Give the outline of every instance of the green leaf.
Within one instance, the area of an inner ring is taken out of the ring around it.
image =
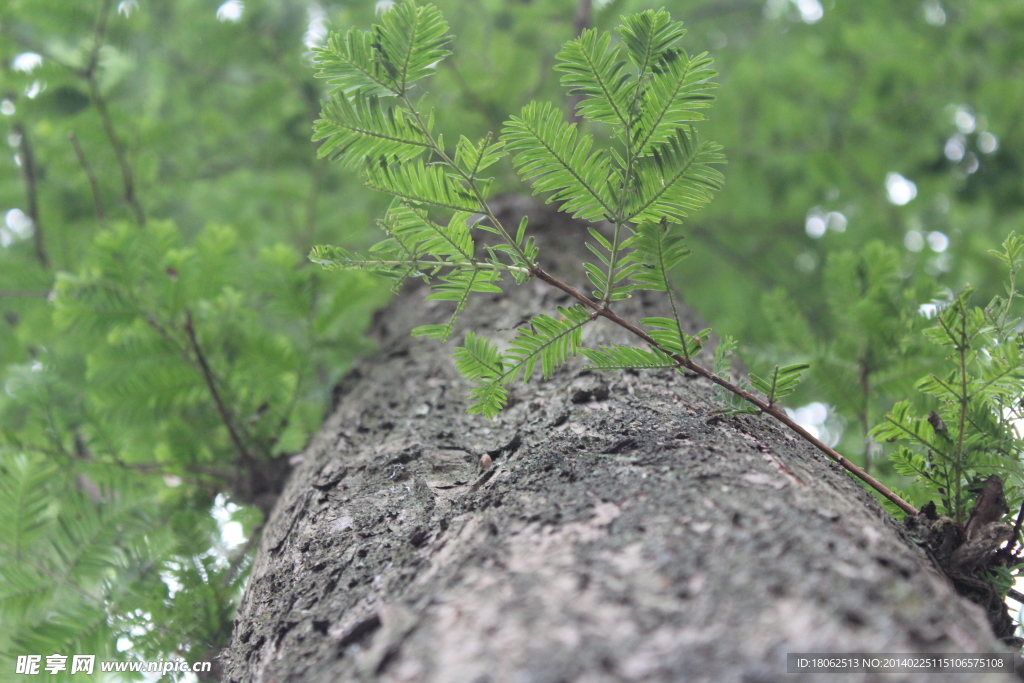
[[[714,366],[714,373],[726,379],[731,379],[732,371],[732,361],[733,355],[738,347],[738,343],[735,338],[729,335],[725,335],[721,337],[715,349]]]
[[[638,222],[656,222],[664,218],[674,222],[680,222],[692,212],[700,209],[712,199],[714,192],[722,187],[723,175],[711,165],[724,163],[724,156],[718,151],[722,148],[714,143],[698,141],[696,131],[679,129],[674,136],[664,143],[652,147],[652,155],[641,160],[637,165],[633,191],[627,213],[627,220]]]
[[[467,267],[454,270],[440,278],[440,282],[431,286],[433,291],[426,299],[456,301],[456,309],[446,324],[416,327],[411,333],[415,336],[426,336],[444,341],[450,336],[455,321],[464,308],[472,292],[502,293],[501,288],[493,283],[500,277],[500,270],[484,270],[478,267]]]
[[[325,46],[314,51],[314,60],[318,67],[316,77],[325,79],[332,87],[331,94],[340,97],[383,96],[392,96],[396,94],[394,81],[373,49],[374,40],[370,33],[351,27],[346,33],[337,32],[330,35]]]
[[[711,107],[714,97],[708,91],[718,86],[709,80],[718,74],[708,66],[713,62],[705,53],[689,60],[683,53],[680,58],[664,64],[661,70],[650,77],[643,94],[644,102],[635,128],[634,153],[640,157],[649,156],[658,146],[670,141],[686,123],[706,119],[699,110]]]
[[[809,364],[795,364],[783,367],[776,366],[767,379],[751,373],[749,377],[754,388],[766,395],[769,405],[794,392],[800,381],[802,372],[810,367]]]
[[[928,463],[923,457],[904,446],[900,446],[890,457],[891,462],[892,461],[897,472],[903,476],[920,477],[925,477],[928,473]]]
[[[473,261],[475,247],[468,225],[471,216],[469,212],[455,212],[447,226],[441,226],[429,219],[424,211],[399,203],[389,211],[384,222],[387,232],[400,241],[407,251],[412,254],[428,254],[435,257],[449,257],[462,262]]]
[[[624,17],[623,23],[617,30],[623,38],[629,56],[640,74],[636,90],[631,96],[635,111],[630,127],[632,154],[641,158],[650,154],[653,146],[667,142],[683,123],[706,118],[696,110],[709,107],[714,98],[705,91],[716,86],[709,81],[716,73],[706,67],[712,62],[705,53],[691,60],[676,44],[685,33],[680,22],[674,22],[665,10],[649,11]]]
[[[564,72],[560,82],[568,89],[569,94],[581,96],[582,100],[577,108],[580,115],[588,119],[612,124],[628,130],[631,114],[633,89],[630,85],[634,78],[628,71],[619,46],[610,47],[611,34],[593,29],[585,29],[578,38],[567,42],[556,56],[557,61],[556,70]]]
[[[392,195],[414,204],[430,204],[458,211],[473,213],[479,211],[480,205],[476,196],[448,173],[442,166],[433,164],[427,166],[420,158],[403,163],[393,163],[383,159],[379,159],[368,165],[367,170],[368,179],[367,186]]]
[[[603,300],[607,294],[608,301],[615,301],[628,298],[632,290],[636,288],[634,284],[619,284],[629,280],[642,266],[635,261],[627,250],[631,245],[632,237],[620,241],[617,248],[595,228],[591,227],[587,230],[597,244],[587,242],[586,246],[598,259],[603,266],[587,263],[583,264],[591,283],[595,286],[594,297]],[[615,263],[610,262],[615,253]]]
[[[329,270],[362,270],[386,277],[391,279],[402,280],[419,272],[419,267],[416,260],[397,257],[393,259],[369,257],[350,252],[342,248],[329,245],[317,245],[310,251],[309,260]]]
[[[673,21],[668,12],[662,9],[656,11],[650,10],[622,17],[622,23],[616,30],[621,36],[629,58],[643,76],[651,72],[659,73],[665,70],[669,64],[679,61],[686,54],[673,46],[686,34],[682,22]]]
[[[504,363],[509,368],[506,374],[509,381],[515,381],[521,371],[523,381],[528,383],[537,361],[541,361],[543,379],[549,378],[555,369],[565,363],[570,357],[574,356],[580,343],[582,326],[593,320],[587,310],[580,305],[569,308],[558,307],[558,318],[542,314],[532,318],[530,322],[531,329],[520,329],[518,335],[510,342],[510,348],[504,353]]]
[[[1024,258],[1024,236],[1016,234],[1016,231],[1011,231],[1007,236],[1002,244],[1002,251],[996,250],[989,250],[989,253],[997,257],[1011,273],[1015,272],[1020,269]]]
[[[490,379],[501,376],[503,372],[503,367],[501,354],[496,345],[490,341],[472,332],[468,332],[464,342],[465,346],[456,348],[454,352],[456,367],[462,376],[469,380],[475,381],[483,379]]]
[[[31,458],[24,454],[10,455],[5,454],[2,460],[3,475],[0,479],[0,546],[8,557],[18,557],[30,546],[50,521],[49,511],[52,495],[46,484],[54,474],[54,468],[37,458]]]
[[[667,292],[669,287],[667,276],[668,272],[691,254],[682,237],[675,233],[672,224],[647,222],[639,225],[633,238],[629,244],[634,250],[632,256],[642,267],[637,269],[631,274],[632,280],[644,289]]]
[[[439,10],[431,4],[419,8],[410,0],[406,0],[395,5],[381,17],[381,23],[373,27],[372,31],[364,31],[352,28],[345,33],[332,33],[324,47],[314,51],[314,59],[319,68],[316,76],[326,79],[334,87],[332,93],[353,97],[373,95],[405,95],[409,84],[434,72],[435,64],[452,53],[448,48],[451,38],[447,34],[448,27]]]
[[[313,141],[324,140],[317,152],[319,158],[328,157],[347,167],[354,167],[369,159],[382,157],[403,162],[415,158],[431,147],[429,140],[416,124],[408,119],[406,110],[400,107],[384,107],[377,97],[356,97],[352,103],[345,96],[335,96],[324,102],[320,119],[314,125]],[[432,126],[432,121],[427,121],[428,131]]]
[[[685,334],[680,328],[678,321],[670,318],[660,317],[649,317],[641,320],[641,324],[655,328],[647,333],[661,346],[671,353],[676,353],[690,359],[699,353],[711,330],[707,328],[694,335]]]
[[[937,433],[933,426],[925,419],[919,418],[915,415],[910,401],[904,400],[896,403],[883,421],[868,433],[871,437],[879,441],[908,441],[926,448],[936,456],[942,456],[948,449],[948,444],[937,440]]]
[[[441,226],[428,219],[424,212],[403,204],[396,204],[379,224],[389,238],[371,247],[369,256],[354,254],[342,248],[329,246],[315,246],[310,255],[311,260],[329,269],[359,269],[396,279],[417,275],[424,276],[435,275],[441,268],[474,262],[474,245],[467,223],[470,216],[469,212],[456,212],[447,226]]]
[[[440,10],[433,5],[418,6],[411,0],[403,0],[381,15],[381,23],[374,26],[372,47],[378,60],[390,78],[397,94],[404,94],[410,84],[435,72],[437,64],[451,53],[449,48],[452,38],[447,34],[448,26]]]
[[[516,233],[515,242],[520,245],[523,245],[523,241],[525,236],[528,223],[528,216],[524,215],[521,219]]]
[[[474,143],[465,136],[461,136],[457,144],[455,162],[472,177],[476,177],[479,172],[491,166],[505,156],[504,143],[500,141],[492,143],[489,134],[478,142]]]
[[[523,179],[532,182],[534,193],[553,192],[547,201],[558,201],[562,203],[561,210],[587,220],[595,221],[614,214],[614,199],[610,189],[618,183],[607,154],[600,149],[591,153],[593,139],[590,135],[577,136],[577,126],[563,120],[561,112],[549,103],[532,102],[523,108],[520,117],[512,117],[505,125],[502,136],[507,149],[515,154],[513,164]]]
[[[634,368],[639,369],[674,368],[679,365],[673,358],[655,349],[650,351],[618,344],[610,346],[603,346],[599,349],[579,349],[581,353],[589,359],[595,368],[604,369],[613,369]]]
[[[593,319],[581,305],[568,308],[558,308],[558,318],[546,315],[535,316],[530,322],[530,329],[520,329],[501,358],[500,364],[493,361],[493,356],[481,352],[480,357],[487,361],[484,367],[501,368],[500,374],[479,374],[478,385],[472,390],[470,412],[492,417],[500,411],[507,399],[507,393],[503,385],[516,381],[520,376],[524,382],[528,382],[539,360],[544,379],[551,376],[554,370],[576,354],[581,338],[581,328]],[[480,367],[470,366],[478,371]]]

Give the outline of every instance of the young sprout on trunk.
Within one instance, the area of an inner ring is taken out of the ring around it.
[[[380,225],[388,237],[361,256],[335,247],[315,247],[310,258],[328,268],[368,270],[397,279],[413,276],[429,280],[434,291],[427,297],[456,303],[448,323],[416,328],[413,333],[445,341],[472,293],[501,291],[501,275],[509,272],[518,284],[535,278],[571,296],[577,304],[534,317],[501,352],[494,343],[471,332],[454,354],[458,370],[474,384],[469,411],[493,417],[506,405],[508,384],[529,380],[538,364],[544,378],[576,354],[583,354],[597,368],[671,368],[703,376],[760,411],[779,420],[909,514],[917,509],[794,422],[775,402],[794,390],[806,365],[777,368],[768,380],[751,375],[752,385],[766,396],[762,398],[694,361],[711,330],[690,335],[682,327],[668,273],[691,253],[683,242],[681,222],[708,203],[724,181],[718,166],[726,161],[719,145],[701,139],[694,125],[711,105],[714,73],[708,55],[689,56],[679,44],[685,30],[664,11],[650,10],[624,17],[613,35],[587,28],[557,54],[557,70],[582,119],[607,125],[611,132],[610,144],[601,144],[566,119],[561,109],[548,102],[531,102],[506,122],[499,137],[473,141],[462,136],[452,152],[435,129],[433,115],[415,102],[422,82],[451,51],[446,22],[436,7],[403,0],[384,13],[371,31],[336,32],[316,55],[320,76],[333,86],[313,136],[321,143],[319,154],[364,172],[369,187],[393,195],[394,201]],[[575,219],[610,225],[609,235],[591,227],[586,245],[595,259],[582,264],[594,290],[584,293],[542,269],[524,218],[513,235],[488,208],[487,199],[491,181],[483,172],[508,154],[521,178]],[[593,349],[581,348],[581,330],[600,316],[630,331],[646,348],[616,345]],[[668,315],[631,322],[616,314],[615,303],[642,289],[664,292]],[[477,250],[474,231],[495,232],[500,243]]]

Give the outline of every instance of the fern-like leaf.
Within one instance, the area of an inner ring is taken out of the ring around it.
[[[318,149],[318,158],[328,157],[348,167],[360,165],[367,159],[383,157],[404,162],[419,156],[431,146],[423,131],[414,123],[407,118],[406,110],[400,107],[384,107],[377,97],[355,98],[354,103],[344,96],[334,96],[323,104],[321,119],[315,122],[313,141],[325,140]],[[428,119],[427,126],[429,131],[432,121]]]
[[[652,153],[656,147],[669,141],[685,123],[706,119],[699,110],[710,107],[714,97],[708,91],[718,86],[709,80],[716,76],[716,72],[709,67],[712,61],[705,53],[689,59],[684,54],[676,60],[664,63],[660,69],[650,77],[643,94],[643,105],[640,109],[640,116],[635,129],[634,148],[636,156],[645,157]]]
[[[910,401],[904,400],[896,403],[882,422],[869,432],[870,437],[878,441],[909,441],[925,448],[936,455],[942,455],[949,449],[948,444],[941,440],[934,426],[929,423],[927,419],[916,417]]]
[[[395,96],[394,82],[373,48],[374,38],[369,32],[350,27],[346,33],[332,33],[323,47],[314,51],[314,59],[318,67],[317,77],[326,79],[329,85],[333,86],[331,93],[340,97],[387,96]]]
[[[633,347],[618,345],[609,346],[603,346],[599,349],[580,349],[580,352],[590,360],[594,367],[600,369],[623,369],[627,368],[642,369],[674,368],[679,365],[673,358],[655,349],[649,351]]]
[[[413,0],[403,0],[384,13],[381,18],[381,23],[373,27],[373,48],[378,59],[394,85],[396,94],[404,94],[410,84],[434,73],[437,64],[451,53],[449,47],[452,37],[447,34],[448,26],[439,9],[429,4],[418,7]]]
[[[649,10],[623,17],[622,23],[616,30],[621,36],[629,58],[642,76],[651,72],[658,73],[664,71],[667,65],[676,62],[686,54],[674,46],[686,33],[681,22],[672,21],[668,12],[662,9],[657,11]]]
[[[455,162],[472,177],[476,177],[479,172],[484,170],[500,160],[505,154],[503,142],[491,142],[489,134],[475,144],[465,136],[461,136],[457,144]]]
[[[531,182],[535,193],[554,192],[548,201],[562,201],[561,210],[593,222],[613,215],[615,202],[610,189],[618,183],[607,154],[600,150],[592,152],[593,138],[588,135],[578,136],[577,126],[563,120],[561,112],[549,103],[532,102],[523,108],[520,117],[512,117],[505,125],[502,137],[508,150],[515,153],[513,163],[522,178]]]
[[[609,302],[627,298],[636,285],[630,284],[620,284],[633,278],[636,271],[642,269],[642,265],[636,262],[626,250],[630,246],[632,238],[621,241],[617,250],[613,249],[612,243],[597,230],[590,227],[589,232],[595,242],[586,242],[587,248],[600,260],[601,266],[591,263],[583,263],[588,276],[595,288],[594,296],[599,299],[603,299],[607,291]],[[616,254],[614,265],[612,261],[612,253]]]
[[[578,305],[570,308],[558,308],[558,318],[542,314],[531,319],[530,324],[531,329],[520,329],[518,334],[510,343],[510,348],[505,352],[503,361],[508,369],[506,375],[508,381],[515,381],[521,374],[524,382],[528,382],[537,363],[540,359],[543,379],[549,378],[556,368],[563,364],[576,353],[581,337],[581,328],[592,319],[586,309]]]
[[[558,61],[556,70],[564,72],[560,82],[567,88],[570,95],[580,95],[582,99],[577,109],[579,114],[588,119],[612,124],[622,129],[628,129],[631,115],[633,89],[630,85],[634,78],[626,68],[627,63],[619,46],[610,47],[611,36],[608,32],[600,33],[595,29],[586,29],[577,38],[566,43],[556,57]]]
[[[659,317],[649,317],[641,320],[641,324],[655,328],[647,333],[663,348],[669,352],[679,354],[688,359],[692,358],[699,353],[711,332],[710,328],[702,330],[695,335],[690,335],[681,331],[678,321],[669,318]]]
[[[683,123],[705,119],[703,115],[695,110],[709,107],[713,97],[705,91],[716,86],[709,81],[716,73],[708,68],[712,60],[703,54],[691,59],[676,45],[686,32],[681,23],[672,21],[667,11],[649,11],[625,17],[618,31],[622,37],[631,60],[637,67],[641,75],[642,88],[635,99],[639,117],[633,128],[633,153],[638,157],[648,156],[653,146],[667,142]]]
[[[491,379],[501,376],[503,372],[503,363],[501,353],[493,342],[472,332],[468,332],[464,342],[465,346],[456,348],[454,354],[456,367],[462,376],[469,380],[476,381],[484,379]]]
[[[392,195],[414,204],[430,204],[458,211],[473,213],[480,209],[479,201],[473,193],[460,184],[458,180],[449,175],[442,166],[433,164],[427,165],[420,158],[404,163],[392,163],[382,158],[367,166],[367,186]]]
[[[700,209],[712,199],[713,192],[721,188],[724,179],[721,172],[711,166],[724,162],[724,156],[718,151],[722,148],[715,143],[699,141],[694,130],[679,129],[667,142],[654,146],[652,155],[638,162],[634,181],[635,193],[629,204],[628,220],[637,222],[656,221],[665,218],[680,223],[689,213]]]
[[[800,381],[802,372],[810,367],[809,364],[795,364],[783,367],[776,365],[767,379],[751,373],[749,376],[753,387],[767,396],[769,405],[794,392]]]
[[[410,84],[432,73],[437,63],[450,54],[446,23],[438,9],[432,5],[416,6],[412,0],[405,0],[386,12],[371,32],[353,28],[343,34],[332,34],[324,47],[315,51],[315,60],[319,68],[317,76],[326,79],[333,87],[333,93],[354,97],[371,95],[384,96],[399,96],[405,94]]]
[[[520,329],[498,363],[488,347],[472,349],[469,344],[461,351],[457,350],[462,363],[470,372],[462,374],[478,382],[471,395],[470,412],[492,417],[499,412],[507,400],[507,391],[504,387],[521,377],[524,382],[528,382],[539,360],[541,367],[542,377],[547,378],[560,366],[577,353],[581,339],[581,328],[593,318],[581,305],[569,308],[558,308],[558,318],[546,315],[535,316],[530,322],[530,329]]]
[[[666,292],[670,290],[667,276],[670,271],[691,253],[680,235],[675,233],[671,224],[646,222],[639,225],[634,236],[629,244],[634,250],[630,256],[642,266],[632,273],[631,278],[643,289]]]
[[[403,254],[383,254],[376,256],[366,256],[351,252],[343,248],[327,245],[317,245],[310,251],[309,260],[329,270],[362,270],[396,280],[401,280],[418,275],[426,277],[435,273],[445,264],[435,261],[409,258]],[[379,247],[395,244],[393,239],[374,246]]]
[[[5,455],[2,461],[4,473],[0,480],[0,546],[8,557],[17,557],[29,547],[50,520],[49,510],[52,494],[46,485],[54,473],[53,468],[25,455]]]
[[[433,292],[426,298],[430,300],[456,301],[456,308],[447,323],[416,327],[411,333],[415,336],[425,336],[446,341],[450,335],[455,321],[464,308],[470,295],[475,292],[499,293],[503,290],[495,284],[501,273],[496,270],[485,270],[475,266],[456,269],[441,277],[439,283],[432,285]]]
[[[389,211],[385,218],[385,230],[400,241],[406,250],[414,254],[428,254],[435,257],[451,257],[461,261],[472,261],[475,247],[470,232],[468,223],[471,216],[468,212],[455,212],[447,226],[442,226],[430,220],[424,211],[413,208],[405,204],[398,204]]]

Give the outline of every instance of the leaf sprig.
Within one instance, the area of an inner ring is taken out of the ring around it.
[[[891,458],[899,474],[915,477],[920,496],[938,499],[941,511],[958,521],[966,521],[972,489],[990,474],[999,474],[1004,480],[1024,484],[1019,455],[1024,449],[1018,426],[1024,418],[1022,395],[1024,388],[1024,336],[1018,330],[1020,321],[1011,315],[1011,305],[1017,296],[1016,278],[1024,262],[1024,239],[1011,232],[1001,250],[992,252],[1010,272],[1005,297],[997,296],[984,308],[969,304],[974,292],[970,287],[945,305],[935,318],[935,324],[924,334],[946,352],[946,370],[924,376],[915,386],[934,409],[926,417],[918,416],[910,400],[899,401],[871,433],[873,439],[901,444]]]
[[[432,283],[432,298],[455,302],[448,322],[415,328],[414,333],[447,340],[471,293],[500,291],[502,275],[510,274],[518,285],[533,277],[570,295],[578,304],[551,315],[535,315],[501,351],[496,343],[469,331],[455,353],[456,368],[473,386],[470,411],[492,417],[507,403],[509,383],[529,380],[538,362],[544,379],[580,352],[598,369],[667,368],[696,373],[785,424],[909,513],[915,509],[794,422],[775,402],[794,391],[806,364],[777,368],[770,378],[750,377],[767,401],[696,363],[711,330],[689,333],[683,327],[668,275],[689,254],[679,224],[710,201],[724,179],[717,166],[726,161],[718,144],[701,140],[693,126],[711,105],[714,73],[706,53],[691,58],[679,44],[686,31],[664,11],[651,10],[624,17],[615,37],[589,28],[565,45],[555,58],[568,94],[580,97],[577,112],[585,121],[610,126],[610,142],[600,144],[549,102],[531,102],[506,122],[496,142],[489,135],[475,142],[462,136],[451,153],[434,131],[432,114],[411,100],[412,87],[450,53],[445,21],[435,7],[404,0],[385,13],[373,31],[335,34],[316,56],[320,74],[334,87],[314,130],[314,139],[323,141],[320,154],[361,169],[370,187],[396,198],[381,225],[388,237],[364,256],[334,247],[315,247],[310,258],[328,268],[361,268],[393,278],[420,277]],[[583,264],[594,290],[591,297],[546,272],[537,262],[537,249],[524,218],[513,237],[487,206],[491,179],[481,174],[507,155],[521,178],[568,214],[591,223],[587,247],[597,259]],[[612,306],[638,288],[665,292],[673,316],[645,318],[638,325],[620,318]],[[632,332],[647,348],[616,346],[581,348],[583,326],[601,316]],[[473,243],[474,230],[496,232],[501,243],[482,248]]]

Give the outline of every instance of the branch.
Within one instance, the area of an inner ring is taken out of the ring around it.
[[[93,45],[90,51],[89,58],[85,68],[81,72],[82,77],[88,80],[93,78],[99,61],[99,53],[105,37],[108,19],[113,2],[113,0],[102,0],[102,4],[97,19],[93,34]]]
[[[68,133],[68,138],[73,147],[79,162],[89,182],[93,198],[96,216],[100,222],[105,222],[105,211],[102,200],[97,179],[87,159],[75,133],[72,131]]]
[[[94,30],[94,41],[87,66],[78,74],[87,81],[90,94],[101,120],[102,125],[120,166],[124,188],[124,198],[134,214],[136,223],[141,227],[145,225],[145,215],[135,192],[135,185],[133,172],[128,162],[123,145],[117,135],[105,99],[100,90],[96,72],[99,62],[99,54],[106,33],[107,21],[112,5],[112,0],[104,0]]]
[[[135,193],[135,185],[133,172],[128,162],[124,148],[115,131],[109,111],[94,74],[90,74],[87,79],[90,95],[100,117],[104,130],[117,159],[121,172],[124,188],[123,196],[133,213],[137,224],[141,227],[145,225],[145,216],[140,203]]]
[[[17,123],[12,126],[12,131],[20,139],[19,150],[21,161],[21,166],[25,180],[28,209],[28,215],[33,225],[34,247],[36,256],[43,268],[48,268],[48,259],[45,248],[42,226],[39,217],[37,184],[38,176],[33,149],[27,133],[21,125]]]
[[[202,372],[206,385],[212,397],[223,422],[229,433],[232,442],[242,459],[248,466],[252,467],[256,466],[256,461],[247,449],[236,429],[234,421],[217,388],[213,373],[198,342],[195,332],[191,313],[186,314],[185,330],[188,336],[190,345]]]
[[[51,293],[49,290],[0,290],[0,299],[9,298],[48,298]]]
[[[600,315],[629,331],[653,347],[673,358],[677,364],[711,381],[755,406],[762,412],[770,415],[874,489],[884,497],[910,515],[918,514],[917,509],[896,494],[862,469],[812,435],[788,416],[784,411],[763,401],[756,396],[689,359],[665,349],[647,333],[633,324],[625,320],[612,311],[586,296],[573,287],[552,276],[538,266],[534,266],[531,270],[532,275],[552,286],[568,294]]]

